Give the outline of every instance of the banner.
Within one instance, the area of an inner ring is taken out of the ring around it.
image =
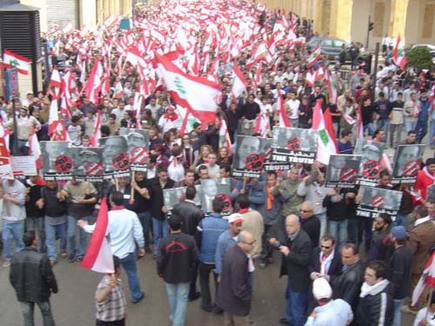
[[[200,189],[198,196],[201,203],[202,210],[204,213],[208,213],[212,212],[212,203],[214,199],[217,195],[225,195],[229,196],[231,194],[231,190],[230,179],[228,178],[220,179],[222,178],[215,178],[213,179],[209,179],[201,180]]]
[[[358,173],[361,162],[361,155],[354,155],[334,154],[330,156],[329,166],[328,164],[326,175],[325,186],[331,188],[335,187],[346,188],[354,188],[356,184],[358,177]]]
[[[178,187],[176,188],[164,189],[163,191],[164,205],[169,211],[178,203],[182,202],[185,198],[186,187]],[[195,204],[199,207],[201,206],[200,195],[200,185],[196,185],[195,187],[197,191],[197,193],[194,199]]]
[[[392,182],[393,184],[408,183],[412,184],[416,181],[418,173],[420,169],[420,164],[422,160],[424,152],[425,146],[424,144],[415,144],[411,145],[399,145],[395,153],[394,161]]]
[[[302,163],[313,164],[316,156],[316,150],[317,132],[311,129],[304,129],[281,127],[273,127],[273,137],[271,162],[288,163]]]
[[[232,167],[232,175],[235,177],[259,177],[264,166],[271,152],[272,139],[263,138],[248,136],[237,136],[235,151]]]
[[[385,147],[385,143],[375,142],[370,141],[363,139],[357,139],[354,154],[362,155],[359,172],[359,177],[357,181],[357,185],[366,186],[376,186],[378,183],[379,176],[381,169],[381,164],[383,153]]]
[[[14,176],[19,178],[21,177],[30,176],[34,176],[38,175],[37,170],[35,159],[33,156],[11,156],[11,163],[13,171]]]
[[[75,179],[78,180],[93,182],[102,182],[104,178],[104,169],[102,156],[103,154],[103,148],[99,147],[75,147],[70,149],[70,154],[71,152],[75,163],[73,173]]]
[[[44,179],[49,180],[69,180],[73,178],[74,162],[73,158],[73,154],[69,146],[70,142],[66,141],[42,141],[40,143],[42,158]]]
[[[126,177],[130,176],[130,157],[128,153],[128,147],[126,138],[122,136],[109,136],[111,137],[100,138],[99,143],[103,150],[102,157],[105,170],[104,178],[106,179],[122,177]]]
[[[127,141],[128,148],[128,152],[130,157],[130,167],[132,171],[139,171],[146,172],[149,159],[149,153],[148,149],[149,139],[148,132],[142,129],[126,128],[120,128],[119,135],[126,137]]]
[[[377,217],[379,213],[386,213],[391,215],[394,221],[400,207],[402,196],[402,192],[392,190],[373,187],[368,187],[362,186],[360,190],[358,195],[361,197],[361,201],[357,209],[357,215],[364,217],[373,218]]]

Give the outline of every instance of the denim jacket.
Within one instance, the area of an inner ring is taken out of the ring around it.
[[[216,213],[211,213],[209,216],[201,220],[198,226],[200,245],[199,261],[206,264],[215,264],[215,256],[218,239],[221,234],[227,230],[229,226],[228,221],[223,219],[221,215]]]

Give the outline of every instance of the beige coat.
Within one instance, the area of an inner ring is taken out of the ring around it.
[[[264,224],[262,214],[255,210],[251,210],[246,213],[242,214],[244,220],[242,226],[242,231],[246,231],[250,232],[253,236],[255,240],[255,242],[252,253],[252,258],[256,258],[260,256],[262,249],[262,237],[264,230]]]
[[[431,249],[435,243],[435,221],[429,220],[417,226],[411,228],[409,235],[409,246],[413,253],[413,267],[412,274],[422,274],[426,264],[430,257]]]

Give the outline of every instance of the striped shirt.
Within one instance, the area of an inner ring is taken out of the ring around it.
[[[96,319],[102,321],[106,322],[110,322],[122,320],[125,316],[126,299],[125,298],[124,292],[121,286],[121,281],[118,279],[116,287],[111,290],[104,301],[100,302],[96,302]],[[98,285],[96,293],[109,285],[110,276],[106,275],[102,279]]]

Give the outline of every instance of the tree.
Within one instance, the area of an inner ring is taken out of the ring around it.
[[[416,47],[409,50],[406,55],[407,59],[407,66],[409,67],[413,67],[418,70],[426,69],[430,69],[431,68],[433,64],[432,59],[432,55],[427,47]]]

